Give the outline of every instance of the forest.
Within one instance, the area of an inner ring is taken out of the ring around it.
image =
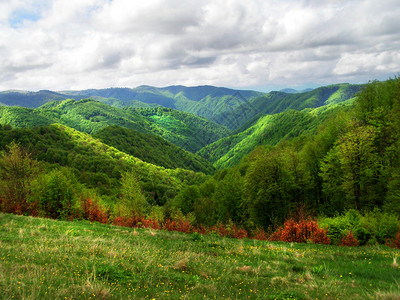
[[[343,86],[320,89],[310,98],[311,92],[290,95],[285,93],[261,95],[257,94],[249,102],[251,113],[234,126],[222,118],[213,122],[203,117],[166,107],[115,107],[89,99],[79,100],[59,100],[34,108],[0,106],[0,210],[6,212],[67,220],[80,219],[130,226],[149,226],[190,231],[227,233],[233,236],[261,236],[283,240],[299,235],[289,227],[298,228],[319,222],[303,241],[311,239],[324,243],[340,244],[348,237],[354,244],[399,243],[400,187],[400,77],[381,82],[375,81],[363,86],[346,86],[346,93],[342,93]],[[244,102],[237,104],[234,112],[225,106],[220,107],[219,116],[237,115]],[[206,95],[202,104],[217,96]],[[223,94],[221,101],[227,101],[227,96]],[[180,94],[174,105],[178,106]],[[318,239],[316,234],[325,235]]]

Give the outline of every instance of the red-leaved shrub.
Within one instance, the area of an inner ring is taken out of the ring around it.
[[[400,249],[400,228],[399,231],[396,235],[394,239],[391,239],[386,242],[386,244],[387,246]]]
[[[268,236],[266,232],[262,229],[258,228],[253,232],[253,238],[259,240],[268,240]]]
[[[107,214],[100,205],[97,200],[93,200],[89,198],[83,198],[82,201],[83,215],[85,219],[91,221],[91,222],[96,221],[100,223],[106,223],[108,222],[108,218]]]
[[[296,222],[292,219],[290,219],[285,222],[283,227],[280,228],[271,235],[269,239],[272,241],[278,241],[291,242],[306,243],[307,241],[311,241],[315,243],[330,244],[330,239],[326,235],[327,231],[323,229],[319,228],[317,222],[310,219],[305,220],[301,220]]]
[[[358,246],[359,244],[358,240],[356,239],[351,231],[349,231],[349,232],[346,236],[342,237],[341,241],[340,246],[345,246],[349,247]]]

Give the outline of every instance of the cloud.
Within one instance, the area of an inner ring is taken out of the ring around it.
[[[47,0],[38,2],[33,0],[0,0],[0,70],[1,76],[0,89],[18,88],[23,89],[71,89],[117,86],[135,86],[145,84],[160,86],[179,84],[191,85],[210,84],[234,87],[290,86],[327,84],[344,81],[359,82],[396,75],[400,68],[400,23],[398,19],[400,8],[395,0],[334,0],[328,1],[306,0],[299,1],[257,0],[246,1],[236,0],[195,0],[191,1],[163,0],[134,1],[126,0]]]

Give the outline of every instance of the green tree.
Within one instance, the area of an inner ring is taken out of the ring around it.
[[[39,164],[33,159],[31,154],[14,142],[13,142],[7,147],[7,151],[2,152],[0,155],[0,197],[3,198],[3,210],[8,210],[19,213],[29,212],[32,208],[32,203],[28,203],[28,199],[31,192],[31,185],[32,181],[39,172]]]
[[[289,207],[287,191],[288,175],[284,167],[284,163],[279,152],[275,150],[271,150],[267,153],[263,148],[259,148],[251,154],[253,157],[245,177],[245,200],[244,204],[247,209],[253,225],[267,227],[271,225],[277,225],[282,222],[289,212]]]
[[[39,177],[35,182],[33,189],[34,194],[33,197],[39,200],[39,206],[42,212],[42,214],[48,217],[56,219],[58,218],[63,219],[67,219],[75,214],[78,208],[78,191],[76,182],[75,182],[73,173],[66,170],[54,170]]]
[[[142,193],[139,180],[134,168],[130,172],[126,172],[122,174],[121,183],[121,187],[120,200],[117,205],[118,209],[120,215],[126,216],[139,215],[143,215],[148,205],[147,201]]]

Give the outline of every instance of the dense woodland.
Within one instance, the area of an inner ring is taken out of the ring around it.
[[[220,120],[219,124],[194,115],[169,108],[112,107],[93,100],[67,100],[50,102],[38,108],[0,107],[0,149],[0,203],[2,211],[66,219],[85,218],[86,205],[92,205],[111,222],[120,217],[145,216],[159,220],[185,219],[194,226],[215,226],[219,224],[233,224],[251,232],[258,230],[274,231],[288,219],[317,218],[328,231],[333,243],[352,231],[361,243],[384,242],[396,235],[399,226],[400,202],[400,79],[396,78],[383,82],[375,81],[363,86],[340,85],[296,95],[282,93],[279,105],[276,92],[261,96],[257,94],[248,104],[258,112],[248,115],[234,126]],[[233,110],[224,109],[219,115],[233,114]],[[214,97],[209,95],[202,99],[202,105]],[[236,105],[235,115],[240,111],[243,102]]]

